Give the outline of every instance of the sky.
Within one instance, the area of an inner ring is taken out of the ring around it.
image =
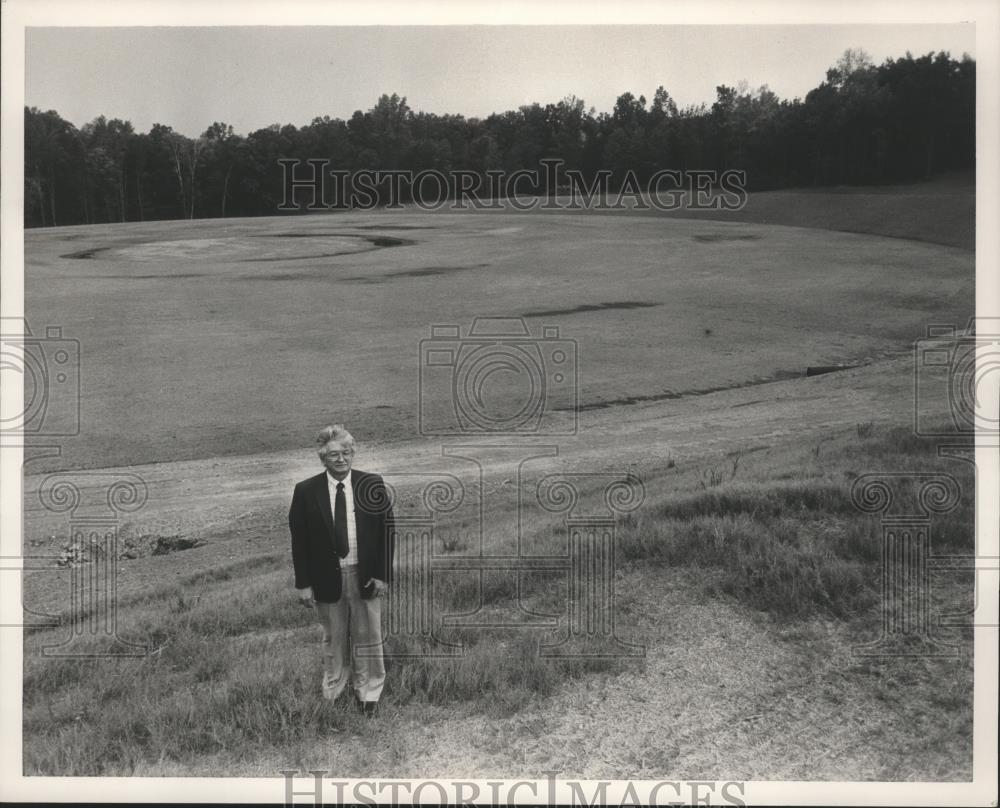
[[[25,105],[54,110],[78,127],[101,114],[128,120],[141,132],[160,122],[195,137],[216,121],[228,122],[240,135],[276,123],[301,126],[322,115],[346,119],[357,109],[368,110],[382,93],[400,93],[414,110],[482,117],[533,102],[556,102],[571,93],[599,112],[610,111],[617,96],[626,91],[651,99],[656,88],[662,84],[680,107],[714,101],[716,85],[767,85],[782,98],[802,97],[820,82],[846,48],[864,48],[878,64],[886,58],[945,50],[958,59],[965,51],[975,57],[974,25],[908,25],[680,26],[478,26],[29,28],[26,32]]]

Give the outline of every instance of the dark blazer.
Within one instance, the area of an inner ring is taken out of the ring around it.
[[[300,482],[295,487],[289,514],[289,523],[296,588],[312,587],[314,600],[333,604],[340,599],[342,588],[340,558],[336,552],[333,533],[333,516],[330,503],[327,471]],[[354,499],[359,579],[362,586],[362,598],[372,598],[375,584],[365,587],[364,583],[372,577],[390,583],[394,547],[392,507],[383,479],[376,474],[352,470],[351,477]]]

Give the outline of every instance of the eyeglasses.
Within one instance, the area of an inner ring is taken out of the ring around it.
[[[323,457],[336,457],[344,459],[353,455],[354,451],[353,449],[342,451],[325,451],[320,455]]]

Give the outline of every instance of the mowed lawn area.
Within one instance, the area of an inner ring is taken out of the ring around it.
[[[432,325],[458,325],[463,340],[476,316],[523,317],[533,337],[550,325],[575,348],[578,365],[573,383],[582,406],[677,395],[800,375],[810,366],[865,361],[908,349],[931,322],[966,322],[974,304],[974,272],[969,240],[973,197],[947,186],[939,193],[900,192],[755,194],[733,221],[608,213],[497,214],[346,213],[258,219],[142,223],[29,231],[26,235],[26,315],[36,334],[54,324],[80,345],[81,434],[64,440],[60,466],[78,468],[273,451],[302,446],[304,434],[333,414],[384,440],[416,436],[421,402],[439,406],[452,396],[449,376],[439,372],[421,389],[421,341],[430,338]],[[892,239],[785,224],[885,233]],[[495,395],[522,395],[518,383]]]

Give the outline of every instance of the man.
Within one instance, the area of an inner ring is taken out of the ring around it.
[[[322,429],[317,438],[318,455],[326,471],[296,484],[289,513],[295,584],[301,604],[314,607],[323,629],[323,696],[333,702],[351,679],[357,703],[367,715],[374,715],[385,681],[381,627],[381,601],[390,582],[393,553],[392,510],[382,477],[352,469],[356,441],[342,425],[335,424]]]

